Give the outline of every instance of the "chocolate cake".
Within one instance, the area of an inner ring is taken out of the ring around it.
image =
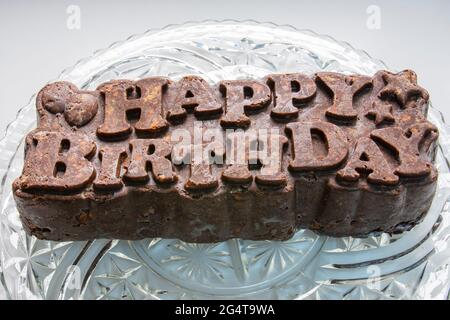
[[[290,238],[297,229],[306,228],[331,236],[365,236],[374,232],[400,232],[416,224],[429,209],[436,187],[437,171],[433,164],[438,134],[436,127],[426,119],[429,94],[417,84],[416,74],[409,70],[395,74],[381,70],[372,77],[325,72],[309,75],[298,73],[269,75],[263,79],[222,81],[214,86],[198,76],[187,76],[175,82],[161,76],[136,80],[115,80],[102,84],[94,91],[85,91],[68,82],[57,82],[46,85],[37,95],[38,126],[26,136],[23,173],[13,184],[14,198],[26,231],[41,239],[58,240],[84,240],[98,238],[139,239],[150,237],[176,238],[191,242],[216,242],[232,238],[282,240]]]

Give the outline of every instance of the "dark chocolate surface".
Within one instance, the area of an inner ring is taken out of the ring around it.
[[[54,240],[81,240],[101,238],[139,239],[149,237],[177,238],[191,242],[214,242],[236,237],[247,239],[288,239],[299,227],[334,236],[365,236],[372,232],[396,232],[409,228],[419,221],[428,210],[436,188],[437,172],[432,163],[438,131],[426,118],[429,94],[418,85],[416,73],[406,70],[396,75],[382,70],[372,77],[331,73],[270,75],[260,80],[232,80],[213,85],[196,76],[188,76],[176,81],[161,77],[136,80],[115,80],[102,84],[94,91],[83,91],[66,82],[53,83],[44,87],[37,96],[38,126],[26,138],[25,162],[22,174],[12,185],[17,207],[26,230],[39,238]],[[180,129],[185,129],[192,135],[212,129],[222,137],[222,143],[205,139],[185,144],[188,164],[177,157],[173,139]],[[231,163],[227,145],[243,142],[246,163]],[[195,160],[198,149],[221,161],[210,163]],[[272,162],[251,151],[254,144],[279,160]],[[259,131],[276,129],[263,146]]]

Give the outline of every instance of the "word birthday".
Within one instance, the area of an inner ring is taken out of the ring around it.
[[[331,177],[343,185],[365,183],[387,187],[398,185],[401,179],[418,179],[429,176],[433,169],[428,155],[437,136],[437,129],[426,120],[426,104],[429,94],[417,84],[415,74],[407,70],[397,74],[381,71],[372,77],[331,73],[320,73],[310,76],[298,73],[270,75],[261,80],[226,80],[212,86],[198,76],[187,76],[175,82],[163,77],[153,77],[135,81],[115,80],[102,84],[94,91],[84,91],[67,82],[58,82],[47,85],[39,94],[37,100],[39,127],[27,136],[25,165],[18,183],[21,190],[67,193],[79,192],[92,186],[95,191],[114,192],[128,185],[154,184],[165,187],[180,183],[187,192],[212,191],[223,185],[250,186],[253,182],[261,188],[283,188],[297,176],[335,172]]]

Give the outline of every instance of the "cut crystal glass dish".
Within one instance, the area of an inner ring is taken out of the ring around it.
[[[13,299],[425,299],[448,299],[450,283],[450,228],[449,189],[450,134],[441,114],[430,105],[429,118],[440,130],[440,142],[436,162],[439,172],[439,185],[432,207],[423,221],[411,230],[397,235],[379,234],[363,238],[332,238],[318,235],[308,230],[300,230],[288,241],[248,241],[236,239],[214,244],[191,244],[176,240],[154,238],[140,241],[98,240],[83,242],[55,242],[39,240],[26,234],[21,225],[11,191],[11,183],[22,171],[24,135],[36,125],[34,96],[28,105],[21,109],[0,143],[1,206],[0,219],[0,298]],[[309,31],[267,23],[229,20],[182,24],[150,31],[113,44],[63,71],[57,80],[69,80],[84,89],[95,89],[101,82],[121,78],[134,79],[159,75],[177,79],[187,74],[200,75],[212,84],[223,79],[258,78],[277,72],[306,72],[329,71],[372,75],[379,69],[389,69],[384,63],[345,43]]]

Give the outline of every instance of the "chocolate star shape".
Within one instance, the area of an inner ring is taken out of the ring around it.
[[[374,119],[375,123],[377,126],[384,122],[391,122],[389,123],[395,122],[395,119],[392,113],[392,105],[386,102],[382,101],[375,101],[372,105],[372,109],[367,112],[366,116]]]
[[[405,70],[399,73],[395,74],[386,72],[382,76],[383,80],[388,84],[379,92],[379,97],[383,99],[393,97],[398,101],[401,107],[405,107],[407,103],[411,98],[421,96],[424,100],[428,100],[429,96],[428,92],[424,89],[417,85],[417,76],[413,71],[409,70]]]

